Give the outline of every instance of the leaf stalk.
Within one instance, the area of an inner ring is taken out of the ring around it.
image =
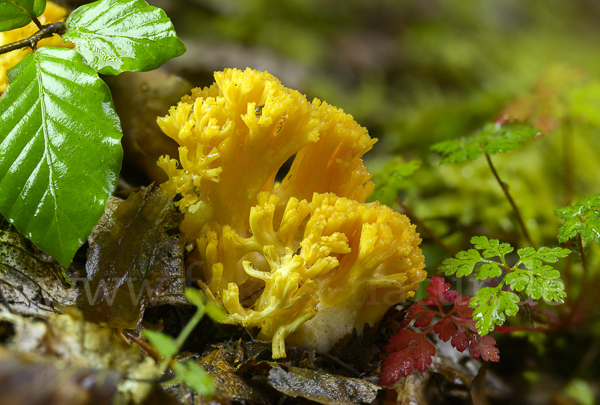
[[[38,29],[42,30],[44,26],[41,23],[35,15],[32,15],[32,20],[34,23],[38,28]]]
[[[523,220],[521,216],[520,212],[511,196],[507,187],[505,183],[501,179],[494,166],[488,153],[484,152],[488,165],[493,174],[503,191],[507,199],[511,205],[523,234],[530,246],[534,247],[535,246],[531,238]]]
[[[35,50],[39,41],[43,39],[52,37],[54,34],[63,35],[66,33],[66,25],[62,22],[56,22],[45,25],[39,25],[39,21],[35,18],[36,23],[41,29],[29,37],[6,45],[0,46],[0,54],[7,53],[19,49],[29,47]]]

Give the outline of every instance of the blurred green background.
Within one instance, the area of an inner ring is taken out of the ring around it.
[[[285,85],[342,108],[380,140],[365,158],[368,167],[376,173],[391,156],[400,156],[405,160],[420,159],[423,165],[405,184],[400,196],[438,235],[457,250],[465,247],[471,235],[484,234],[522,245],[511,210],[483,158],[459,165],[439,166],[439,157],[428,149],[433,143],[470,134],[500,116],[505,106],[517,97],[527,96],[532,104],[549,104],[543,113],[557,121],[550,132],[517,151],[492,157],[501,177],[507,183],[537,244],[556,244],[556,230],[560,224],[552,210],[600,190],[598,177],[600,149],[596,120],[600,96],[596,79],[600,64],[600,2],[593,0],[473,0],[451,1],[431,0],[404,2],[389,0],[297,0],[278,2],[263,0],[150,0],[151,4],[164,8],[189,51],[165,67],[200,87],[212,84],[212,72],[228,67],[264,69],[278,77]],[[427,244],[423,244],[432,269],[446,253]],[[572,94],[576,88],[585,95],[578,98]]]

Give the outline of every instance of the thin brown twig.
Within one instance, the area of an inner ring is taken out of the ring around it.
[[[161,358],[160,354],[147,342],[144,340],[140,339],[129,332],[126,332],[126,336],[139,346],[141,348],[145,351],[152,357],[153,357],[155,361],[159,362]]]
[[[501,179],[498,174],[494,166],[488,153],[484,152],[486,159],[491,170],[494,176],[501,187],[505,195],[512,207],[520,227],[524,236],[527,240],[531,247],[535,247],[535,246],[528,232],[524,222],[518,209],[513,199],[512,198],[506,185]]]
[[[588,277],[589,273],[589,271],[584,251],[583,242],[583,241],[580,234],[578,234],[578,247],[582,265],[583,271],[582,279]]]
[[[131,345],[131,343],[123,333],[121,330],[117,329],[115,329],[115,331],[118,337],[124,342],[129,345]]]
[[[135,336],[129,332],[126,332],[126,337],[130,339],[142,349],[147,352],[149,356],[150,356],[159,364],[164,359],[162,355],[156,351],[152,345],[146,341]],[[168,362],[168,368],[173,370],[173,364],[177,362],[174,358],[170,358]],[[164,371],[163,369],[160,374],[163,375],[166,370],[166,367]]]
[[[395,201],[402,207],[406,214],[408,216],[414,221],[416,225],[426,233],[432,240],[446,251],[450,256],[455,256],[457,252],[450,247],[441,240],[434,232],[418,217],[410,207],[398,199]]]
[[[6,45],[0,46],[0,54],[11,52],[11,51],[27,47],[34,49],[36,48],[38,42],[43,39],[52,37],[54,34],[63,35],[66,31],[66,27],[64,22],[55,22],[47,25],[41,26],[41,29],[29,37]]]

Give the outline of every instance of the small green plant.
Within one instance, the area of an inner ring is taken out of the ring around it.
[[[482,154],[484,155],[491,171],[512,207],[518,223],[525,237],[530,245],[534,245],[518,208],[512,197],[506,184],[499,175],[492,161],[490,155],[501,153],[520,148],[524,142],[537,135],[539,131],[530,127],[518,125],[487,124],[481,131],[469,137],[437,143],[431,147],[432,150],[441,154],[444,158],[440,164],[461,163],[467,160],[473,161]]]
[[[368,202],[379,201],[383,204],[392,207],[397,198],[399,191],[406,187],[406,178],[410,176],[419,169],[421,165],[421,161],[417,160],[413,160],[406,162],[400,157],[396,157],[387,162],[381,170],[373,174],[373,181],[375,184],[375,188],[373,192],[367,199]]]
[[[513,246],[485,236],[473,236],[470,241],[474,248],[455,253],[420,220],[416,218],[410,207],[401,201],[396,200],[406,213],[413,218],[420,228],[454,257],[443,260],[438,270],[449,276],[470,277],[488,282],[492,285],[476,290],[474,296],[458,296],[456,291],[449,290],[450,285],[442,278],[434,276],[426,290],[430,295],[424,300],[416,301],[404,310],[405,314],[398,333],[384,349],[388,353],[382,365],[381,384],[388,385],[416,369],[423,371],[429,366],[436,351],[435,346],[425,337],[434,332],[443,341],[451,341],[452,346],[462,352],[468,347],[473,357],[480,357],[489,361],[499,361],[499,353],[495,346],[495,340],[488,335],[492,331],[501,329],[508,317],[516,315],[522,305],[536,312],[536,327],[504,327],[505,331],[518,330],[548,330],[539,326],[539,308],[526,299],[537,300],[543,299],[546,303],[562,303],[566,297],[565,286],[561,280],[561,273],[551,265],[571,253],[570,249],[559,247],[525,247],[517,249],[515,255]],[[459,163],[484,155],[490,169],[512,207],[523,235],[529,244],[533,244],[521,215],[509,192],[507,184],[503,182],[492,162],[490,155],[516,149],[540,132],[524,125],[488,124],[484,129],[470,137],[441,142],[431,148],[444,156],[440,164]],[[559,241],[564,242],[577,236],[582,247],[580,232],[585,235],[585,240],[589,242],[598,234],[597,230],[599,198],[594,196],[579,201],[576,206],[559,209],[555,213],[567,222],[559,230]],[[376,187],[382,196],[397,195],[404,183],[397,180],[413,173],[417,167],[393,165],[390,161],[379,174],[380,183]],[[452,309],[445,307],[453,303]]]
[[[530,127],[522,126],[503,126],[493,123],[488,123],[484,128],[471,136],[437,143],[430,148],[444,156],[441,162],[442,164],[457,163],[461,163],[467,160],[472,161],[479,157],[482,153],[486,156],[501,153],[520,148],[524,142],[537,135],[539,131]]]
[[[559,229],[558,236],[559,242],[565,243],[569,246],[575,245],[579,255],[582,271],[579,277],[579,291],[570,306],[570,312],[567,319],[562,321],[569,326],[576,326],[589,319],[593,319],[593,315],[600,302],[596,289],[600,282],[600,270],[594,270],[590,268],[589,258],[592,246],[597,248],[600,243],[600,193],[582,198],[575,205],[558,208],[554,214],[564,221]],[[566,276],[573,290],[573,271],[571,263],[568,264]]]
[[[216,322],[220,322],[224,319],[225,315],[222,309],[212,302],[206,302],[202,293],[195,289],[186,289],[185,294],[190,303],[197,307],[197,311],[189,321],[176,339],[166,334],[150,330],[144,330],[144,335],[156,351],[162,358],[159,364],[159,368],[157,372],[157,380],[161,377],[168,367],[172,369],[177,379],[190,388],[195,392],[205,396],[210,396],[214,390],[211,378],[198,364],[193,361],[189,361],[184,363],[174,361],[173,357],[178,354],[186,339],[205,315],[207,315]]]
[[[471,242],[475,248],[459,252],[456,257],[444,260],[440,269],[447,275],[455,275],[459,277],[465,277],[473,274],[476,279],[483,280],[494,278],[501,278],[496,286],[480,288],[471,300],[470,307],[474,309],[473,318],[476,322],[477,329],[481,335],[485,335],[494,330],[495,326],[502,326],[506,320],[506,316],[515,316],[519,309],[517,304],[521,299],[515,292],[524,292],[531,298],[535,300],[543,299],[547,302],[561,302],[565,297],[564,285],[560,281],[560,272],[552,267],[543,263],[554,263],[568,255],[571,250],[558,247],[553,248],[543,247],[536,249],[529,247],[517,249],[518,260],[511,266],[505,257],[515,249],[507,243],[501,243],[495,239],[490,240],[484,236],[472,237]],[[509,287],[514,291],[504,291],[505,285]]]
[[[575,238],[588,243],[595,242],[600,244],[600,194],[594,194],[594,195],[582,198],[574,205],[560,208],[555,211],[555,215],[566,222],[559,228],[558,238],[559,242],[564,243]]]
[[[177,37],[170,21],[163,11],[140,0],[103,0],[77,8],[64,22],[56,22],[42,26],[38,20],[47,5],[45,0],[10,0],[0,2],[0,30],[5,31],[21,27],[33,21],[40,30],[31,37],[0,47],[0,54],[29,46],[33,51],[8,72],[9,86],[0,101],[0,213],[14,224],[17,230],[65,266],[69,265],[76,251],[83,243],[103,213],[106,202],[115,189],[122,158],[120,120],[115,111],[109,88],[99,77],[98,73],[113,75],[128,71],[145,71],[157,68],[168,60],[185,53],[185,46]],[[63,35],[63,41],[73,41],[75,49],[48,47],[37,49],[37,42],[55,34]]]

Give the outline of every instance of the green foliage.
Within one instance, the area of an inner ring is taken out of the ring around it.
[[[517,304],[520,298],[514,293],[491,287],[485,287],[477,291],[475,295],[470,301],[470,307],[474,309],[472,317],[476,323],[476,327],[482,336],[486,335],[493,330],[495,326],[500,326],[504,324],[506,320],[506,316],[513,316],[517,314],[519,308]]]
[[[575,378],[571,380],[564,386],[563,391],[565,395],[574,401],[574,403],[581,405],[593,405],[597,403],[596,400],[595,390],[590,383],[582,379],[578,378]]]
[[[509,244],[505,243],[499,243],[499,241],[494,239],[490,240],[484,236],[476,236],[471,239],[471,242],[477,250],[484,250],[483,257],[488,258],[499,256],[504,256],[514,250]]]
[[[569,249],[565,249],[557,247],[556,248],[542,247],[536,250],[530,247],[518,249],[517,252],[523,264],[529,268],[536,268],[542,265],[542,262],[551,263],[557,262],[560,258],[564,258],[570,253]]]
[[[211,301],[207,301],[202,291],[195,289],[189,288],[185,290],[185,296],[188,301],[200,309],[214,321],[217,322],[221,322],[226,318],[226,314],[223,308]]]
[[[562,219],[565,223],[559,228],[558,240],[563,243],[579,235],[580,235],[583,241],[600,243],[600,193],[580,199],[575,205],[560,208],[555,211],[555,215]]]
[[[204,308],[204,305],[206,301],[204,296],[202,292],[199,290],[189,288],[185,290],[185,296],[188,301],[193,305],[199,308]]]
[[[189,288],[185,290],[185,295],[192,305],[197,306],[197,312],[185,326],[179,336],[175,339],[163,333],[149,330],[144,330],[144,335],[156,351],[163,357],[159,367],[158,376],[160,378],[167,367],[171,367],[177,379],[197,393],[204,395],[210,395],[214,391],[214,387],[210,375],[197,364],[193,360],[183,363],[171,360],[178,352],[191,332],[198,324],[204,315],[207,314],[215,321],[224,319],[224,311],[213,303],[207,303],[202,292],[196,289]]]
[[[116,113],[108,87],[99,78],[97,72],[114,74],[129,70],[138,71],[151,70],[185,51],[185,47],[176,36],[172,25],[162,10],[149,6],[143,0],[103,0],[76,10],[67,20],[66,36],[78,44],[74,50],[45,47],[24,58],[8,73],[9,87],[0,100],[0,212],[23,234],[65,266],[69,265],[74,255],[102,214],[106,201],[115,189],[122,158],[120,121]],[[42,12],[45,1],[12,1],[0,3],[0,27],[13,27],[13,14],[1,12],[17,4],[28,13],[28,20]]]
[[[150,330],[146,329],[143,333],[147,340],[160,355],[164,357],[172,357],[178,354],[179,350],[177,344],[173,338],[163,333]]]
[[[46,5],[46,0],[0,0],[0,31],[7,31],[25,26],[31,22],[33,18],[42,15]]]
[[[470,275],[476,267],[476,265],[484,260],[481,256],[480,252],[474,249],[470,249],[467,251],[462,251],[457,253],[455,258],[445,259],[440,269],[448,275],[455,274],[459,277],[464,277]],[[487,267],[481,266],[475,276],[477,278],[481,278],[486,279],[490,273],[494,276],[498,276],[502,273],[498,263],[491,261],[487,261],[484,263]]]
[[[493,277],[499,277],[502,273],[502,263],[490,259],[498,256],[503,257],[514,250],[509,244],[504,243],[500,244],[498,240],[489,240],[484,236],[475,236],[470,240],[476,249],[470,249],[466,251],[457,252],[456,258],[451,258],[444,260],[440,268],[447,275],[455,274],[459,277],[464,277],[470,275],[475,270],[475,278],[483,280]],[[484,250],[483,256],[478,250]]]
[[[206,303],[205,308],[205,312],[212,320],[216,322],[220,322],[224,321],[227,315],[224,309],[222,308],[218,305],[211,301]]]
[[[373,174],[373,180],[375,184],[375,191],[368,197],[367,202],[380,201],[383,205],[392,206],[400,191],[405,185],[405,179],[419,169],[421,162],[420,160],[412,160],[405,163],[401,157],[396,157],[387,162],[382,170]]]
[[[430,149],[444,156],[441,162],[442,164],[455,163],[461,163],[467,160],[473,161],[484,152],[490,155],[520,148],[524,142],[538,134],[538,130],[528,127],[506,126],[502,126],[494,124],[487,124],[481,131],[469,137],[445,141],[434,144]]]
[[[183,383],[199,394],[207,396],[211,395],[214,391],[214,386],[210,375],[195,362],[193,361],[189,361],[185,363],[177,362],[173,364],[172,368],[175,373],[177,378]]]
[[[559,302],[566,296],[563,285],[558,279],[561,273],[552,267],[543,263],[554,263],[568,255],[570,250],[558,247],[554,248],[543,247],[536,249],[529,247],[517,249],[519,260],[512,266],[508,265],[505,256],[514,251],[512,246],[484,236],[474,236],[471,241],[475,248],[457,253],[456,257],[444,260],[439,268],[448,275],[455,274],[460,277],[468,276],[473,273],[475,278],[483,280],[489,278],[501,277],[504,272],[506,274],[496,287],[486,287],[477,291],[470,302],[470,307],[475,309],[472,315],[480,334],[485,335],[493,330],[495,326],[501,326],[506,320],[506,316],[514,316],[518,310],[519,296],[513,292],[503,290],[504,285],[508,285],[513,291],[519,292],[524,291],[531,299]]]
[[[9,72],[10,87],[0,100],[0,150],[0,210],[5,217],[10,219],[19,231],[30,239],[41,249],[52,254],[61,264],[68,266],[75,252],[84,241],[103,212],[105,203],[112,194],[121,165],[122,158],[120,121],[114,110],[109,89],[93,70],[85,64],[83,58],[73,50],[45,47],[29,55]]]
[[[156,69],[167,61],[184,53],[186,48],[177,37],[170,21],[162,10],[148,5],[144,0],[102,0],[79,8],[72,13],[66,22],[67,30],[63,40],[69,40],[76,44],[78,52],[82,54],[89,65],[100,73],[115,75],[127,71],[146,71]]]

